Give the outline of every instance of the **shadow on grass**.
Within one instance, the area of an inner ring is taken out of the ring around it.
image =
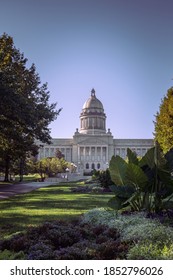
[[[29,193],[16,196],[9,199],[3,200],[0,201],[0,209],[1,213],[0,224],[0,238],[1,238],[17,231],[24,231],[29,225],[36,226],[46,221],[51,221],[59,219],[63,219],[68,220],[79,216],[83,213],[93,208],[98,207],[107,207],[107,202],[111,196],[110,194],[77,194],[71,192],[71,183],[67,186],[54,186],[38,189]]]

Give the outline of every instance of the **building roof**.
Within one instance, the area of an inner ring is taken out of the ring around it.
[[[95,91],[96,90],[92,89],[90,98],[84,103],[83,108],[84,109],[102,109],[103,111],[103,105],[100,100],[96,98]]]

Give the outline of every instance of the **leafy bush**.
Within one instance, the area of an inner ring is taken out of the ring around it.
[[[26,235],[25,237],[23,233],[18,233],[17,235],[15,232],[15,234],[11,236],[7,239],[6,239],[3,241],[1,241],[0,246],[0,250],[3,250],[8,249],[8,250],[16,252],[23,251],[27,248],[28,248],[27,240],[28,242]]]
[[[115,214],[115,212],[111,211],[107,211],[102,208],[89,211],[84,214],[84,221],[101,225],[101,224],[106,225],[110,228],[115,228],[119,232],[122,246],[123,242],[127,243],[127,250],[124,246],[124,258],[133,259],[173,259],[173,233],[172,228],[164,226],[157,220],[153,219],[149,219],[145,217],[145,213],[139,213],[139,212],[128,215]],[[129,252],[126,251],[130,248]],[[136,245],[134,247],[134,241]]]
[[[116,241],[112,240],[108,240],[99,246],[97,255],[100,260],[107,259],[105,260],[118,259],[126,259],[126,255],[129,249],[129,244],[124,242],[120,242],[119,240]]]
[[[165,260],[172,260],[173,258],[173,244],[161,246],[160,244],[156,243],[157,244],[152,243],[148,243],[144,242],[146,243],[139,243],[132,247],[127,254],[127,259],[132,260],[142,260],[140,259],[147,260],[160,260],[158,259]]]
[[[97,182],[93,181],[95,182],[91,182],[89,185],[87,182],[87,185],[75,187],[71,188],[71,191],[74,193],[101,193],[105,191],[105,189],[100,186],[99,182],[95,181]]]
[[[9,259],[11,255],[9,255],[11,251],[15,249],[15,254],[19,253],[22,247],[25,255],[25,258],[30,260],[35,259],[39,260],[54,259],[92,259],[121,258],[125,256],[125,252],[123,248],[118,231],[114,228],[110,228],[105,225],[86,223],[87,222],[81,223],[81,219],[76,221],[68,222],[63,221],[47,222],[36,228],[29,228],[25,234],[19,234],[8,240],[1,241],[0,250],[7,250],[6,255],[4,252],[3,259]],[[126,245],[126,250],[129,245]]]
[[[80,241],[73,245],[74,246],[64,248],[60,248],[60,249],[55,251],[55,259],[58,260],[87,260],[92,259],[95,257],[96,249],[96,245],[91,242],[84,240],[85,241]]]
[[[71,192],[76,193],[91,193],[92,189],[92,187],[90,186],[79,186],[75,188],[73,188],[75,187],[71,188]]]
[[[132,211],[140,211],[145,210],[148,212],[157,212],[157,213],[163,209],[173,209],[173,201],[171,200],[173,197],[173,182],[171,173],[172,171],[172,167],[173,149],[169,151],[165,156],[157,143],[156,143],[155,147],[151,148],[140,160],[137,157],[134,152],[129,149],[127,151],[128,163],[119,156],[113,156],[110,162],[110,172],[111,178],[115,185],[115,186],[110,189],[115,193],[115,197],[109,201],[109,207],[118,210],[130,205]]]
[[[149,223],[156,224],[158,225],[158,222],[155,220],[152,221],[146,218],[144,212],[138,212],[127,215],[123,215],[112,210],[107,210],[103,208],[97,208],[89,211],[84,214],[83,217],[82,223],[86,223],[85,222],[97,225],[98,224],[106,225],[107,226],[111,228],[115,228],[122,234],[123,231],[129,226],[143,225],[144,223],[147,227]]]
[[[173,238],[173,232],[171,228],[165,226],[153,221],[146,219],[146,222],[142,223],[142,222],[136,225],[132,225],[130,224],[126,227],[123,230],[122,235],[121,235],[123,240],[146,240],[146,243],[151,242],[157,242],[161,244],[167,244],[172,242]]]
[[[49,245],[47,245],[42,242],[38,242],[38,243],[30,247],[27,255],[27,259],[31,260],[35,259],[33,260],[49,260],[53,258],[54,254],[52,248],[53,250],[53,247]]]
[[[89,223],[98,225],[99,224],[106,224],[106,225],[108,224],[107,220],[108,221],[116,219],[117,215],[118,214],[114,211],[108,211],[103,208],[97,208],[90,210],[83,214],[83,218],[81,222],[82,223]]]
[[[83,222],[85,222],[97,225],[97,224],[102,225],[108,226],[110,228],[115,228],[120,235],[121,240],[125,242],[134,242],[138,243],[144,240],[146,244],[154,243],[157,242],[158,246],[168,246],[168,244],[172,244],[173,236],[173,232],[171,227],[165,226],[161,224],[158,220],[145,218],[145,212],[139,213],[141,212],[134,213],[127,215],[117,214],[113,211],[107,211],[104,208],[96,209],[91,210],[84,214]]]
[[[12,252],[14,251],[10,251],[6,249],[2,251],[0,251],[0,260],[23,260],[25,259],[25,255],[23,251],[19,251],[18,253]]]
[[[101,187],[105,188],[109,191],[110,190],[109,187],[110,186],[114,184],[112,180],[111,179],[110,173],[109,169],[105,169],[107,170],[98,170],[96,171],[95,169],[93,176],[94,179],[95,177],[98,181]]]

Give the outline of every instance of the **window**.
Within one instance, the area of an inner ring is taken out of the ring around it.
[[[50,156],[53,157],[54,157],[54,148],[51,148],[50,151]]]
[[[89,147],[86,147],[86,151],[85,149],[86,153],[86,155],[89,155],[89,149],[90,151]]]
[[[95,165],[96,164],[92,163],[91,168],[94,169],[95,169]]]
[[[49,157],[49,148],[45,148],[45,157]]]
[[[80,154],[81,156],[84,155],[84,147],[80,147]]]
[[[89,165],[90,164],[86,163],[86,169],[89,169]]]
[[[97,164],[97,169],[100,169],[100,163]]]

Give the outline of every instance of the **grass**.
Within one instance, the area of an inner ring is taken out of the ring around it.
[[[33,174],[25,175],[23,177],[23,182],[25,182],[30,181],[28,182],[33,181],[39,179],[40,179],[40,175],[36,173],[37,174]],[[15,176],[15,181],[19,182],[20,178],[20,176],[18,175]]]
[[[38,181],[36,180],[40,179],[40,175],[38,174],[32,174],[34,175],[30,174],[32,175],[25,175],[23,176],[23,180],[24,181],[20,182],[20,176],[18,175],[15,176],[15,180],[13,182],[12,180],[8,182],[4,182],[3,180],[4,176],[0,176],[1,180],[0,181],[0,187],[4,187],[4,185],[10,185],[17,184],[22,183],[20,184],[34,181]]]
[[[18,195],[5,200],[0,200],[0,239],[4,238],[8,236],[17,232],[25,231],[28,226],[36,226],[46,221],[61,219],[71,219],[77,217],[87,211],[96,207],[106,207],[111,194],[91,194],[93,193],[85,194],[71,193],[71,188],[76,187],[77,183],[64,183],[62,184],[41,188],[26,194]]]

